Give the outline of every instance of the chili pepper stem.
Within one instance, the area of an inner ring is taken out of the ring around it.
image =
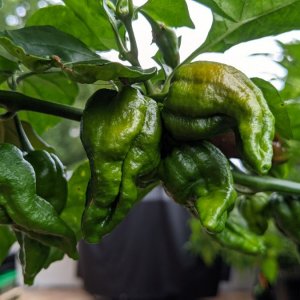
[[[238,172],[234,171],[232,172],[234,180],[235,183],[239,184],[252,188],[257,191],[270,191],[277,192],[290,193],[300,195],[300,183],[295,182],[276,178],[267,176],[258,176],[248,175]]]

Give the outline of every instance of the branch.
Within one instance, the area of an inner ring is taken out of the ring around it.
[[[80,109],[65,105],[51,102],[47,101],[41,100],[27,96],[17,92],[6,91],[0,90],[0,106],[5,108],[9,112],[7,113],[22,111],[22,110],[31,111],[52,115],[72,120],[79,121],[81,120],[82,110]]]
[[[262,176],[257,176],[247,175],[233,170],[232,175],[233,173],[234,182],[238,184],[252,188],[257,191],[261,191],[280,192],[292,194],[300,195],[300,183],[295,182],[276,178],[272,177]]]

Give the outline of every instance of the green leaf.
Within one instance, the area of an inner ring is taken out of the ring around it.
[[[293,139],[300,141],[300,117],[299,119],[300,113],[300,99],[296,100],[289,100],[285,101],[285,105],[286,105],[290,120],[293,137]]]
[[[280,44],[283,49],[283,53],[284,57],[280,64],[287,69],[288,73],[285,79],[285,85],[283,89],[280,93],[283,99],[286,100],[291,99],[295,99],[300,97],[300,42],[298,41],[290,44],[284,45],[286,44]]]
[[[219,15],[219,9],[213,15],[213,24],[205,42],[199,48],[194,51],[189,60],[193,59],[203,52],[222,52],[239,43],[267,36],[280,34],[281,33],[300,28],[300,20],[299,16],[300,4],[299,0],[285,0],[265,1],[243,0],[232,1],[229,2],[228,6],[224,4],[222,8],[223,13],[234,18],[235,21],[230,20]],[[196,0],[199,2],[204,4],[208,1]],[[235,10],[231,11],[234,4]]]
[[[258,78],[252,78],[252,80],[262,91],[270,109],[275,118],[275,127],[280,136],[288,139],[292,138],[292,133],[290,121],[288,112],[285,104],[282,100],[281,97],[275,87],[270,83],[262,79]]]
[[[4,82],[8,78],[17,70],[19,69],[18,65],[17,63],[6,58],[2,56],[0,56],[0,83]]]
[[[120,79],[130,83],[144,81],[150,78],[156,74],[156,68],[152,68],[144,70],[138,67],[125,66],[120,63],[115,62],[111,62],[104,60],[99,59],[94,61],[84,61],[69,65],[70,64],[65,64],[63,70],[74,80],[81,83],[93,83],[98,80],[108,81],[111,80],[116,80]]]
[[[81,220],[85,205],[86,197],[86,190],[87,186],[90,176],[90,170],[88,161],[85,161],[80,165],[76,168],[71,178],[68,183],[68,198],[66,206],[61,215],[61,217],[69,226],[75,233],[78,240],[81,236]]]
[[[157,21],[163,22],[165,25],[173,27],[181,27],[186,26],[194,29],[194,25],[189,15],[188,8],[186,4],[185,0],[163,0],[165,1],[157,0],[150,0],[143,5],[140,9]]]
[[[226,1],[222,0],[193,0],[200,3],[208,7],[215,13],[221,16],[231,20],[236,22],[239,18],[242,10],[243,9],[244,1],[228,0]]]
[[[118,49],[115,39],[115,37],[110,24],[104,11],[102,3],[102,0],[99,1],[91,0],[80,1],[76,0],[64,0],[65,5],[72,11],[77,18],[83,21],[91,33],[91,37],[99,41],[99,45],[97,46],[97,50],[105,50]]]
[[[77,38],[93,49],[100,50],[107,50],[112,48],[116,48],[113,39],[114,38],[110,31],[111,31],[110,27],[106,20],[98,14],[94,16],[96,19],[93,18],[91,13],[87,12],[92,10],[80,1],[72,3],[69,0],[69,7],[60,5],[56,6],[49,6],[38,10],[26,21],[26,26],[41,25],[50,25]],[[77,11],[75,6],[84,6],[85,10],[77,9]],[[93,11],[94,15],[100,9]],[[79,14],[75,12],[81,12]]]
[[[15,237],[13,233],[7,225],[0,225],[0,246],[1,244],[0,251],[0,266],[1,264],[8,254],[10,248],[15,241]]]
[[[2,4],[2,0],[0,0],[0,8],[2,8],[3,2]]]
[[[34,26],[13,30],[0,31],[0,43],[9,53],[17,58],[28,68],[34,71],[43,71],[57,64],[59,59],[63,62],[75,62],[85,60],[89,60],[98,58],[98,55],[90,50],[84,43],[74,37],[51,26]],[[56,59],[53,58],[54,55]]]
[[[78,85],[67,77],[62,73],[45,73],[25,78],[18,87],[18,91],[19,91],[26,95],[36,98],[49,101],[56,102],[63,104],[73,104],[75,100],[78,93]],[[27,120],[34,128],[38,134],[40,134],[57,124],[61,119],[57,117],[47,115],[29,111],[20,113],[22,120]]]

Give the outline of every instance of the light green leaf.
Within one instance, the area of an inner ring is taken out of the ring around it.
[[[276,281],[278,275],[279,267],[277,259],[277,257],[267,257],[262,261],[261,268],[262,272],[266,278],[267,278],[268,282],[273,283]]]
[[[80,14],[75,14],[76,8],[73,6],[73,10],[69,7],[60,5],[56,6],[49,6],[38,10],[26,21],[26,26],[47,25],[53,26],[60,30],[72,35],[80,40],[90,47],[96,50],[105,50],[116,47],[113,40],[107,43],[107,39],[113,39],[113,35],[109,32],[111,30],[103,16],[99,21],[99,13],[97,16],[97,20],[93,19],[91,14],[86,13],[91,10],[79,0],[75,5],[84,6],[87,11],[81,10],[77,10],[85,16],[80,18]],[[100,30],[101,26],[106,28],[107,34]],[[94,23],[92,28],[90,23]],[[99,34],[103,32],[103,35]],[[88,21],[86,16],[88,16]]]
[[[221,0],[193,0],[200,3],[208,7],[215,13],[221,16],[232,20],[233,21],[237,21],[240,17],[242,9],[243,9],[244,1],[228,0],[227,1]]]
[[[142,10],[154,19],[154,20],[162,22],[167,26],[176,27],[181,27],[186,26],[194,29],[194,25],[189,15],[188,8],[186,4],[185,0],[163,0],[165,1],[157,0],[148,0],[140,9]]]
[[[290,120],[293,135],[293,139],[300,141],[300,99],[296,100],[289,100],[285,101],[285,105],[286,105]]]
[[[76,83],[72,81],[62,73],[46,73],[42,74],[36,75],[24,79],[18,87],[18,91],[19,91],[26,95],[36,98],[49,101],[56,102],[63,104],[73,104],[75,100],[78,93],[78,87]],[[61,119],[57,117],[47,115],[28,111],[20,113],[21,118],[28,121],[34,128],[38,134],[40,134],[57,124]]]
[[[283,53],[284,57],[282,61],[281,60],[281,65],[288,71],[287,76],[285,79],[285,85],[282,91],[280,92],[283,99],[286,100],[291,99],[295,99],[300,97],[300,42],[296,41],[290,44],[280,44],[283,49]]]
[[[0,56],[0,83],[4,82],[8,78],[17,70],[19,69],[18,65],[16,62],[9,60],[6,58],[2,56]]]
[[[245,0],[232,1],[230,1],[228,6],[224,5],[222,7],[223,13],[234,18],[235,21],[230,20],[217,14],[218,10],[213,15],[213,24],[205,42],[194,52],[190,59],[192,59],[204,52],[222,52],[239,43],[267,36],[280,34],[281,33],[300,28],[300,17],[299,19],[300,4],[300,0],[283,0],[267,1]],[[199,2],[204,4],[208,1],[196,0]],[[232,11],[233,2],[236,8]]]
[[[85,161],[80,165],[76,168],[71,178],[68,183],[68,198],[66,206],[61,215],[61,218],[68,224],[70,228],[72,228],[76,235],[78,240],[81,236],[81,220],[85,205],[86,197],[86,190],[87,186],[90,176],[90,170],[88,161]]]
[[[83,1],[73,0],[64,0],[65,5],[71,10],[77,18],[83,21],[90,32],[92,39],[93,37],[100,42],[97,46],[97,50],[105,50],[118,49],[116,44],[115,37],[110,24],[104,11],[102,4],[102,0],[98,1],[94,0],[87,0]]]
[[[252,78],[252,80],[262,91],[270,109],[275,118],[275,127],[280,136],[288,139],[292,138],[292,133],[290,121],[288,112],[285,104],[282,100],[281,97],[275,87],[270,83],[262,79],[258,78]]]
[[[84,43],[74,37],[51,26],[34,26],[8,31],[8,30],[0,32],[0,43],[8,52],[19,60],[30,69],[34,71],[43,71],[57,64],[59,59],[63,62],[75,62],[85,60],[89,60],[98,58],[98,55],[90,50]],[[54,55],[56,59],[53,58]]]
[[[115,62],[111,62],[99,59],[94,61],[80,62],[70,65],[66,64],[63,70],[75,81],[82,83],[93,83],[98,80],[108,81],[111,80],[123,80],[130,83],[144,81],[150,78],[156,74],[156,68],[152,68],[144,70],[138,67],[125,66],[119,63]]]

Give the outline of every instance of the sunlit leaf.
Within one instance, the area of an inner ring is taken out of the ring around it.
[[[100,7],[94,0],[92,5],[97,5],[97,10],[93,10],[94,7],[88,6],[80,1],[65,1],[69,6],[64,6],[60,5],[56,6],[49,6],[38,10],[26,21],[26,26],[47,25],[53,26],[60,30],[70,34],[83,42],[90,47],[96,50],[107,50],[112,48],[116,48],[113,35],[109,24],[105,18],[99,14]]]
[[[90,50],[84,43],[74,37],[51,26],[34,26],[13,30],[0,31],[0,43],[9,53],[15,57],[31,70],[38,71],[43,71],[57,64],[57,60],[64,62],[75,62],[85,60],[89,60],[98,58],[98,55]]]
[[[276,130],[280,135],[281,137],[290,139],[292,137],[292,133],[289,116],[285,103],[282,101],[281,97],[275,87],[270,83],[262,79],[258,78],[252,78],[252,80],[262,91],[270,109],[276,120],[275,125]]]
[[[300,28],[300,17],[299,19],[300,3],[298,0],[281,0],[269,1],[239,0],[235,1],[231,0],[228,5],[224,4],[216,9],[211,4],[210,8],[214,9],[213,18],[213,24],[205,42],[194,52],[194,57],[204,52],[222,52],[239,43],[267,36],[274,35]],[[219,8],[224,12],[222,13],[232,17],[235,21],[230,20],[220,15]],[[207,4],[207,0],[196,0],[201,3]],[[215,4],[221,2],[219,1],[214,1]],[[235,8],[232,10],[233,4]]]
[[[300,97],[300,41],[295,41],[290,44],[280,44],[283,49],[283,53],[284,57],[282,61],[281,60],[281,65],[288,71],[287,75],[285,79],[285,85],[282,91],[280,92],[283,99],[286,100],[291,99],[295,99]]]
[[[300,141],[300,99],[296,100],[289,100],[285,101],[285,105],[286,105],[290,120],[293,135],[293,139]]]
[[[157,0],[148,0],[140,9],[145,12],[155,20],[162,22],[168,26],[175,27],[181,27],[186,26],[194,29],[194,25],[189,15],[188,9],[185,0],[163,0],[165,1]]]

